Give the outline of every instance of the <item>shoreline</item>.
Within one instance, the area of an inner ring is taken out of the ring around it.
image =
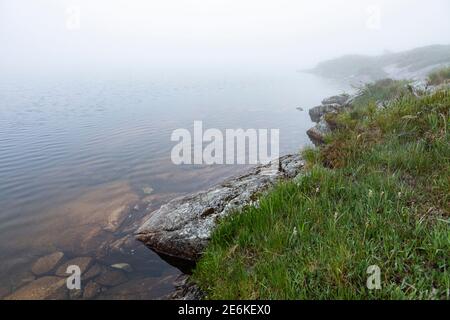
[[[271,164],[264,166],[258,166],[239,176],[231,178],[209,189],[175,199],[153,212],[149,213],[147,220],[138,230],[136,237],[149,248],[161,256],[165,260],[181,270],[183,274],[175,284],[176,290],[166,298],[180,300],[194,300],[201,299],[203,295],[197,286],[190,281],[190,272],[200,258],[210,239],[212,232],[216,227],[219,220],[229,215],[235,211],[250,206],[258,206],[257,198],[262,195],[278,182],[282,180],[292,180],[304,171],[305,162],[300,154],[294,155],[290,154],[275,160],[280,162],[279,170],[266,173]],[[358,93],[350,95],[345,93],[324,99],[321,105],[311,108],[309,112],[311,120],[317,124],[306,132],[316,147],[325,143],[324,137],[336,129],[327,116],[333,114],[335,115],[345,109],[351,107],[356,98],[358,98]],[[436,87],[423,87],[423,80],[415,82],[407,88],[416,96],[420,92],[432,92]],[[376,103],[378,108],[384,107],[384,100]],[[190,267],[185,269],[186,264]]]
[[[202,293],[197,286],[189,281],[190,274],[209,242],[211,234],[219,221],[236,211],[249,206],[258,206],[258,198],[266,192],[278,182],[284,180],[292,180],[304,171],[305,162],[300,153],[285,155],[266,165],[258,165],[239,175],[229,178],[205,191],[201,191],[176,198],[152,212],[148,213],[144,223],[135,234],[136,238],[167,262],[180,270],[182,274],[175,284],[175,291],[168,295],[167,299],[182,300],[196,300],[201,299]],[[309,109],[309,117],[317,125],[307,131],[309,138],[316,146],[323,143],[323,136],[330,132],[330,129],[324,120],[324,116],[331,112],[336,112],[351,105],[355,95],[342,94],[325,98],[320,106]],[[278,170],[271,170],[274,162],[279,162]]]

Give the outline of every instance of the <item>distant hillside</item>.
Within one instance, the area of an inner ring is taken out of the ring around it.
[[[372,81],[384,78],[402,79],[406,78],[417,79],[425,78],[425,76],[435,69],[450,65],[450,45],[434,45],[397,53],[390,53],[378,56],[349,55],[323,62],[317,65],[311,72],[325,77],[358,81]]]

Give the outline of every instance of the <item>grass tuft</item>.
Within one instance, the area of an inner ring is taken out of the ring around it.
[[[436,71],[430,74],[428,78],[428,84],[431,85],[438,85],[450,82],[450,67],[448,67]]]

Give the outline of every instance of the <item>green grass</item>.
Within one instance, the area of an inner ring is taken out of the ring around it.
[[[308,164],[307,170],[292,181],[281,182],[266,195],[261,197],[259,208],[249,207],[237,212],[220,222],[205,253],[194,271],[192,278],[206,294],[207,299],[448,299],[450,287],[450,129],[449,125],[450,91],[441,91],[432,95],[417,97],[401,95],[385,109],[379,111],[370,101],[336,116],[337,131],[328,136],[326,145],[317,149],[308,149],[303,152]],[[367,267],[377,265],[381,270],[381,290],[370,290],[366,287]]]
[[[358,96],[353,102],[355,109],[359,109],[368,105],[373,104],[377,102],[385,102],[394,100],[410,93],[407,86],[408,81],[403,81],[388,79],[384,79],[372,83],[366,84],[362,87],[358,89]]]
[[[428,79],[428,83],[431,85],[439,85],[445,83],[449,83],[450,81],[450,67],[446,67],[448,68],[441,69],[434,72],[429,75]]]

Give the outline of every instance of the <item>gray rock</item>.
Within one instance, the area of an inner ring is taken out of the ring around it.
[[[380,110],[387,108],[390,102],[388,101],[376,101],[376,107],[379,111]]]
[[[307,131],[307,134],[311,140],[315,145],[319,145],[324,143],[324,137],[331,132],[331,130],[328,124],[324,119],[323,116],[320,121],[316,126],[312,128]]]
[[[257,166],[244,175],[230,179],[219,185],[205,191],[175,199],[163,206],[158,210],[150,214],[148,220],[137,230],[137,238],[156,252],[189,261],[196,261],[200,257],[210,238],[212,232],[218,220],[228,215],[235,209],[243,208],[256,200],[257,195],[276,183],[279,179],[293,178],[303,169],[304,162],[300,155],[288,155],[279,159],[279,163],[275,162],[273,164]]]
[[[336,104],[342,106],[346,104],[350,98],[350,95],[346,94],[342,94],[340,95],[332,96],[323,100],[322,103],[323,105],[327,105]]]
[[[332,112],[338,111],[344,107],[338,104],[329,104],[327,105],[323,105],[312,108],[309,110],[309,114],[312,121],[318,123],[325,114]]]
[[[443,90],[449,90],[450,88],[450,83],[442,83],[444,84],[436,85],[431,85],[427,87],[426,93],[432,94],[438,91]]]
[[[351,107],[354,101],[358,96],[358,93],[353,95],[343,94],[327,98],[322,101],[322,105],[313,108],[308,111],[312,121],[317,123],[315,126],[307,131],[307,134],[311,140],[315,145],[319,145],[324,143],[324,137],[334,129],[325,120],[325,115],[332,113],[338,113],[346,108]]]
[[[175,300],[185,300],[187,301],[200,300],[204,297],[204,293],[191,281],[188,275],[183,274],[178,277],[174,283],[175,291],[168,295],[166,299]]]
[[[429,88],[428,84],[426,80],[417,80],[407,85],[407,87],[414,96],[418,96],[422,95],[427,92]]]

